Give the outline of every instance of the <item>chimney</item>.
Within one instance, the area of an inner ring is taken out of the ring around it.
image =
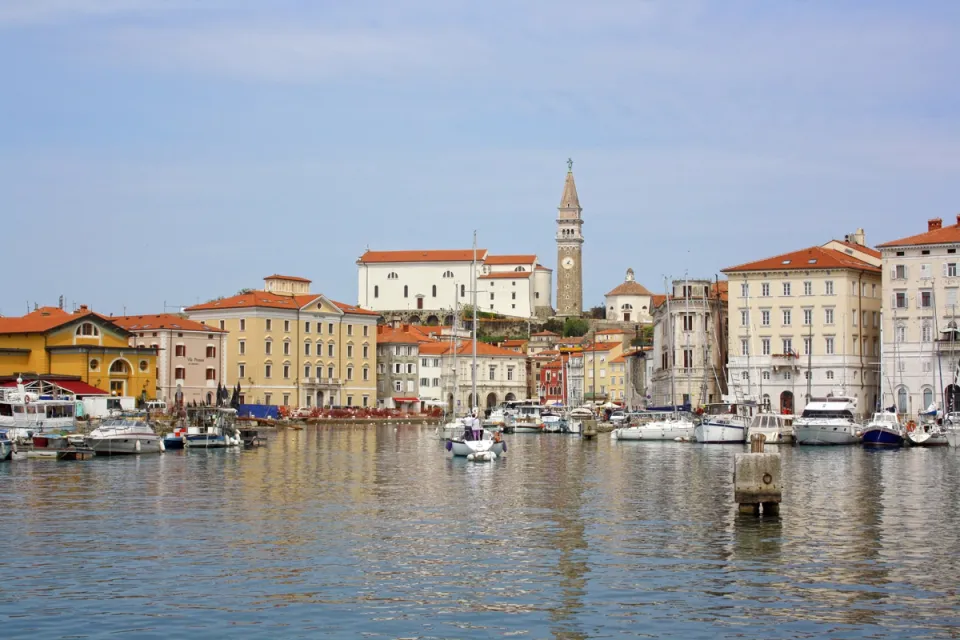
[[[960,226],[960,214],[957,214],[957,225]]]
[[[928,220],[928,232],[931,231],[938,230],[942,228],[942,218],[934,218]],[[960,215],[958,215],[958,224],[960,224]]]
[[[88,312],[88,308],[86,304],[81,304],[75,313],[78,314],[84,314]]]

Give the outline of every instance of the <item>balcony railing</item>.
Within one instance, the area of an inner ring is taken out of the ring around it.
[[[328,387],[336,387],[341,385],[342,383],[341,379],[337,378],[323,377],[305,377],[301,379],[301,384],[306,385],[316,385]]]

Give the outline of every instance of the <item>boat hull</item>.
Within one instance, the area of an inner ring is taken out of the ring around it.
[[[907,440],[911,445],[928,447],[935,446],[948,446],[947,434],[937,432],[933,433],[917,430],[907,434]]]
[[[185,445],[183,437],[178,437],[168,436],[163,439],[164,448],[167,450],[180,450],[184,449]]]
[[[719,424],[706,421],[695,427],[694,432],[694,436],[697,442],[705,444],[714,444],[745,443],[745,427],[737,425],[727,424]]]
[[[765,444],[789,444],[794,442],[794,435],[791,430],[776,428],[763,427],[761,428],[751,428],[747,430],[747,440],[749,441],[752,435],[757,434],[761,434],[765,436]]]
[[[841,425],[798,425],[794,424],[796,443],[802,445],[847,445],[856,444],[858,440],[852,427]]]
[[[893,429],[882,427],[869,427],[861,434],[861,440],[863,445],[870,446],[899,447],[904,445],[904,436]]]
[[[185,446],[189,448],[200,448],[204,449],[223,448],[228,446],[227,440],[223,435],[203,434],[186,435]]]
[[[503,442],[498,442],[491,440],[468,441],[460,440],[451,440],[449,449],[454,456],[463,457],[473,454],[488,451],[494,453],[498,456],[505,452],[506,448]]]
[[[148,436],[125,435],[117,437],[109,437],[99,438],[90,436],[88,443],[98,456],[120,455],[130,455],[152,453],[160,453],[162,449],[162,442],[160,436]]]
[[[0,440],[0,461],[6,461],[11,459],[14,449],[14,442],[11,440]]]
[[[543,428],[539,425],[515,425],[514,429],[514,433],[518,434],[531,433],[543,433]]]
[[[675,441],[679,439],[689,439],[694,437],[695,429],[693,424],[685,425],[680,424],[670,425],[649,425],[634,427],[623,427],[615,429],[611,432],[611,438],[617,440]]]
[[[960,446],[960,430],[948,429],[945,435],[945,438],[949,446],[954,448]]]

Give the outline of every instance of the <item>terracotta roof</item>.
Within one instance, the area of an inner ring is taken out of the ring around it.
[[[308,279],[300,277],[294,276],[287,276],[278,274],[274,274],[264,279],[279,279],[291,281],[301,282],[308,283],[308,284],[313,282]]]
[[[422,343],[420,346],[420,355],[445,355],[451,348],[451,344],[448,342],[441,342],[428,343]]]
[[[355,305],[351,305],[335,301],[331,301],[335,306],[346,313],[356,315],[379,316],[378,312],[366,310]],[[317,296],[309,296],[308,297],[314,298]]]
[[[833,240],[831,241],[845,246],[854,250],[860,251],[876,258],[881,258],[881,252],[873,248],[842,240]]]
[[[644,295],[649,296],[653,294],[642,285],[634,281],[627,281],[622,283],[606,294],[606,296],[627,295]]]
[[[812,247],[756,261],[722,269],[722,273],[731,273],[761,271],[807,270],[814,269],[852,269],[880,273],[881,269],[870,264],[858,258],[836,250],[819,247]]]
[[[301,308],[321,297],[321,294],[311,294],[291,295],[257,290],[192,306],[185,308],[187,312],[207,310],[246,308],[256,308],[295,309]],[[335,301],[329,301],[335,306],[346,313],[360,315],[379,316],[378,313]]]
[[[902,246],[940,244],[945,244],[960,243],[960,220],[957,225],[943,226],[942,228],[911,236],[895,240],[878,245],[879,248]]]
[[[510,339],[503,341],[503,345],[520,346],[525,345],[529,341],[522,339]]]
[[[477,342],[477,356],[504,356],[522,359],[523,355],[511,350],[504,349],[484,342]],[[444,355],[452,353],[452,345],[448,342],[439,341],[435,343],[422,343],[420,346],[420,355]],[[473,351],[472,341],[461,341],[460,346],[457,352],[457,356],[472,355]]]
[[[540,264],[536,264],[536,270],[552,272],[552,269],[551,269]]]
[[[601,330],[596,332],[596,335],[618,335],[626,333],[623,329],[607,329]]]
[[[549,331],[542,331],[531,334],[531,337],[535,336],[546,337],[560,337],[556,333]]]
[[[528,265],[536,262],[537,256],[534,254],[516,254],[514,255],[490,255],[486,257],[483,264],[492,265]]]
[[[221,333],[221,330],[175,314],[150,314],[146,315],[117,316],[109,318],[113,323],[132,332],[141,331],[152,331],[160,329],[214,333]]]
[[[728,300],[729,285],[729,281],[725,280],[715,282],[711,287],[711,293],[719,298],[723,302]]]
[[[520,272],[497,272],[478,276],[478,279],[529,279],[533,273],[528,271]]]
[[[411,332],[386,326],[378,326],[376,340],[378,344],[420,344],[424,339]]]
[[[651,306],[654,308],[658,307],[666,302],[667,295],[663,294],[653,294],[651,297]]]
[[[43,333],[83,318],[95,318],[110,325],[111,319],[85,309],[74,313],[69,313],[58,307],[42,307],[21,317],[0,317],[0,334],[23,333]]]
[[[430,262],[472,262],[474,255],[474,249],[464,250],[384,251],[367,251],[359,258],[358,262],[367,264],[378,263]],[[485,260],[487,253],[485,249],[476,249],[477,262],[481,262]]]
[[[583,352],[588,353],[609,351],[622,345],[622,343],[614,342],[599,342],[597,343],[583,344]]]
[[[611,364],[620,363],[625,363],[625,357],[622,353],[622,355],[616,357],[609,361]]]

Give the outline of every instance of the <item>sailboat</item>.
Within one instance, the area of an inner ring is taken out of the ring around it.
[[[448,441],[454,438],[462,438],[466,427],[464,420],[456,416],[459,393],[459,383],[457,365],[457,357],[459,346],[458,326],[459,318],[459,303],[455,301],[451,340],[453,356],[453,403],[451,409],[451,415],[452,419],[437,427],[436,434],[441,441]],[[454,287],[456,293],[456,283]]]
[[[932,384],[934,402],[919,414],[919,423],[914,425],[908,424],[906,432],[907,443],[916,446],[943,446],[949,444],[947,429],[941,424],[937,423],[938,410],[936,404],[936,390],[938,386],[936,379],[936,370],[932,370]],[[950,331],[951,348],[957,331],[956,323],[950,320],[946,331]],[[935,294],[933,298],[934,310],[934,318],[937,318],[936,299]],[[932,326],[931,330],[936,334],[936,327]],[[940,362],[939,352],[935,361]],[[941,373],[941,381],[940,388],[943,389]],[[935,345],[931,345],[932,352]]]
[[[467,439],[466,429],[462,428],[460,434],[447,440],[446,447],[454,456],[459,456],[478,461],[486,461],[505,453],[507,448],[500,432],[495,432],[485,429],[480,430],[481,436],[479,440]],[[477,329],[478,325],[477,304],[477,253],[476,232],[474,232],[473,242],[472,287],[473,316],[472,327],[472,365],[471,370],[472,392],[472,400],[474,405],[478,404],[477,388]],[[475,414],[475,406],[470,409]]]

